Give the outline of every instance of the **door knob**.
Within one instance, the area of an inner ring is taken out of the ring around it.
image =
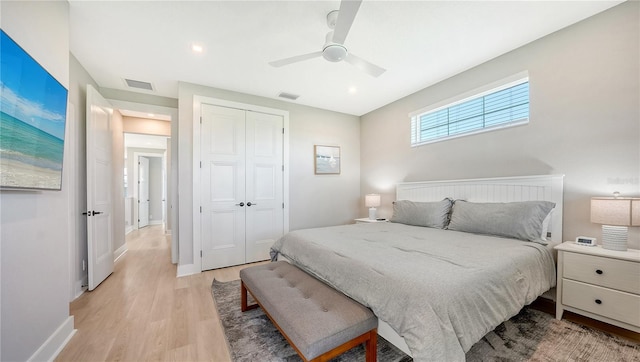
[[[238,206],[243,207],[244,206],[244,202],[241,202],[238,204],[235,205]],[[248,206],[250,206],[249,204]]]
[[[250,202],[248,202],[247,205],[249,207],[253,205],[254,205],[254,206],[258,204],[253,203],[253,204]]]
[[[100,212],[92,211],[92,216],[95,215],[101,214],[104,212]]]

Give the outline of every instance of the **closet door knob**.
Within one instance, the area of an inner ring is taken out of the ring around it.
[[[597,272],[596,273],[600,275],[603,274],[603,271],[599,269],[595,271]]]
[[[602,301],[600,299],[596,299],[595,302],[597,304],[602,304]]]
[[[243,207],[244,206],[244,202],[241,202],[238,204],[235,205],[238,206]]]
[[[258,204],[253,203],[253,205],[250,201],[249,203],[248,201],[247,206],[251,207],[250,206],[254,205],[254,206]]]

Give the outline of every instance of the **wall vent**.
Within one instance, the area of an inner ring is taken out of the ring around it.
[[[154,90],[152,84],[148,82],[141,81],[128,79],[124,79],[128,87],[140,89],[153,91]]]
[[[297,100],[295,99],[299,98],[299,95],[294,94],[290,93],[282,92],[277,96],[279,97],[292,100]]]

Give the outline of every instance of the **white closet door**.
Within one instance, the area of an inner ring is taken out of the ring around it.
[[[203,104],[201,110],[202,119],[201,130],[201,208],[202,270],[206,270],[245,263],[245,151],[245,111]]]
[[[246,117],[246,133],[247,137],[246,148],[246,262],[252,262],[269,259],[270,248],[275,241],[283,235],[284,225],[283,214],[283,117],[275,115],[253,112],[248,111]]]

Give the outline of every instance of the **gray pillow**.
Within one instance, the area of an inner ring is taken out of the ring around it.
[[[393,215],[390,221],[395,223],[444,229],[448,224],[452,201],[446,198],[438,202],[414,202],[406,200],[395,201]]]
[[[523,240],[540,242],[543,226],[543,221],[555,206],[555,203],[546,201],[533,201],[502,203],[474,203],[461,200],[456,200],[453,206],[450,223],[447,229],[451,230],[492,235]]]

